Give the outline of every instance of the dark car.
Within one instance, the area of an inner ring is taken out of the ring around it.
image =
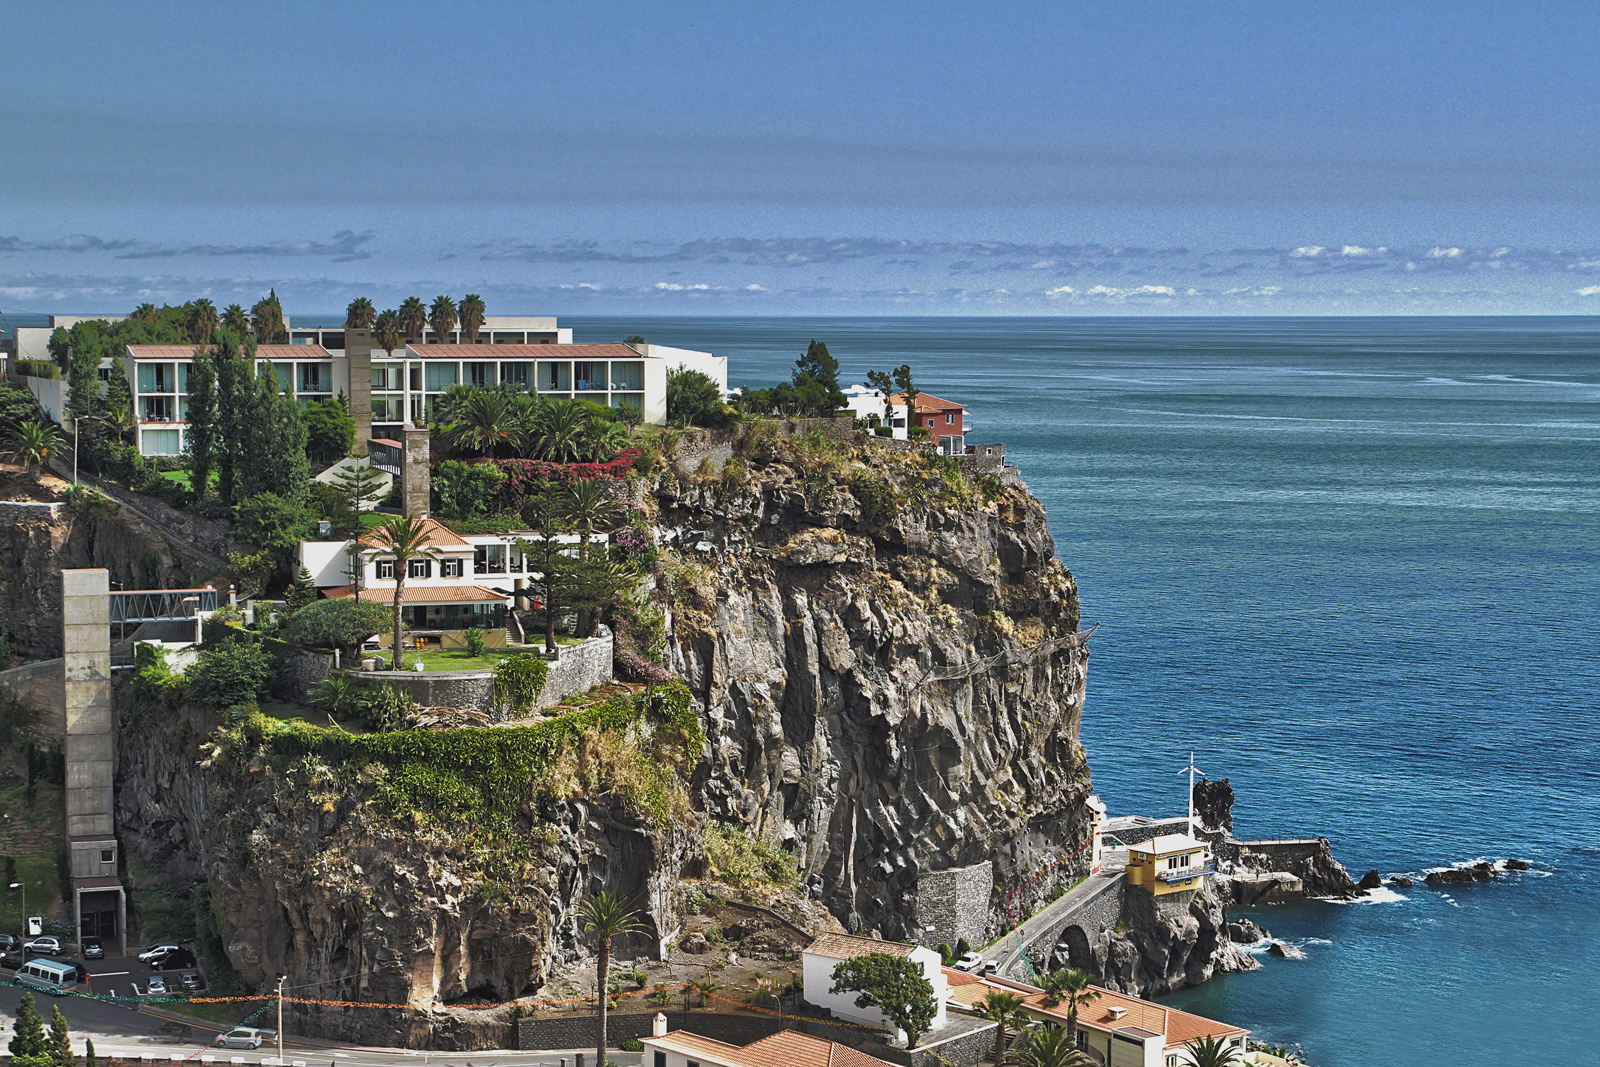
[[[17,970],[26,965],[27,960],[25,955],[20,952],[7,952],[0,955],[0,968],[13,970]]]
[[[105,950],[100,940],[91,938],[84,941],[82,947],[82,953],[85,959],[101,959],[105,958]]]
[[[152,961],[149,965],[153,971],[169,971],[195,968],[198,964],[197,958],[192,950],[186,947],[181,947],[156,960]]]
[[[20,949],[22,942],[20,938],[15,935],[7,933],[0,933],[0,953],[11,952]]]

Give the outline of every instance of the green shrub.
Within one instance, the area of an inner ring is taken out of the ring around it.
[[[493,696],[496,706],[504,713],[522,715],[532,710],[542,694],[549,670],[548,662],[531,655],[524,654],[503,659],[494,667]]]
[[[705,831],[705,848],[707,863],[714,878],[732,885],[769,884],[783,886],[798,885],[798,874],[794,857],[774,844],[758,839],[745,830],[722,823],[709,823]]]
[[[386,633],[392,626],[392,607],[351,597],[315,601],[296,611],[287,624],[283,636],[289,642],[302,648],[337,649],[353,652],[374,635]]]
[[[618,1047],[623,1051],[636,1052],[642,1052],[644,1048],[643,1042],[639,1039],[635,1037],[630,1037],[622,1040],[618,1043]]]
[[[395,684],[363,685],[358,692],[356,702],[367,728],[374,731],[383,732],[405,730],[413,726],[416,720],[415,703],[407,690]]]
[[[265,648],[253,640],[235,637],[202,654],[198,662],[187,671],[188,695],[194,700],[215,707],[254,703],[266,691],[271,672],[271,658]]]
[[[474,626],[466,629],[463,634],[463,639],[470,655],[474,657],[480,657],[484,654],[486,647],[486,639],[484,630],[480,627]]]
[[[851,491],[860,505],[862,521],[874,525],[881,525],[891,520],[898,512],[899,502],[894,491],[885,479],[861,470],[851,481]]]

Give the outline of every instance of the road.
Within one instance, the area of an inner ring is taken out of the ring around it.
[[[1102,869],[1072,888],[1059,899],[1047,905],[994,945],[988,957],[997,965],[997,975],[1023,981],[1028,977],[1022,966],[1022,947],[1052,926],[1060,923],[1074,911],[1124,877],[1127,855],[1126,850],[1108,850],[1103,855]]]
[[[47,1021],[57,1004],[67,1020],[75,1048],[82,1054],[85,1038],[93,1038],[98,1058],[112,1056],[135,1059],[149,1055],[161,1062],[214,1057],[214,1064],[226,1065],[236,1057],[252,1067],[276,1062],[276,1047],[266,1046],[253,1051],[208,1048],[217,1033],[229,1028],[221,1023],[177,1023],[150,1013],[161,1008],[180,1009],[182,1005],[65,996],[59,998],[34,990],[36,1005]],[[292,1064],[298,1061],[309,1067],[386,1067],[398,1063],[448,1067],[559,1067],[562,1059],[574,1067],[578,1051],[587,1051],[586,1062],[592,1067],[593,1049],[540,1052],[499,1050],[451,1053],[342,1046],[327,1042],[296,1041],[287,1034],[284,1059]],[[90,987],[96,996],[135,997],[134,987],[143,988],[150,971],[135,958],[98,961],[90,970]],[[1,1042],[9,1039],[21,995],[28,991],[6,983],[0,986]],[[271,1000],[263,1004],[237,1004],[237,1022],[271,1029],[277,1025]],[[642,1056],[613,1050],[608,1057],[622,1067],[638,1067]],[[0,980],[9,981],[11,972],[0,972]]]

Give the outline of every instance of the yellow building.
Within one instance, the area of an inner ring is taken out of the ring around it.
[[[1205,876],[1213,872],[1206,844],[1186,834],[1167,834],[1130,846],[1126,872],[1129,885],[1146,890],[1157,896],[1166,895],[1197,889]]]

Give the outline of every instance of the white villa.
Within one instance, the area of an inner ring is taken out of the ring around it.
[[[945,1025],[948,984],[939,953],[930,948],[838,933],[828,933],[820,936],[803,951],[803,996],[808,1003],[827,1010],[836,1018],[875,1027],[889,1027],[889,1023],[877,1008],[862,1008],[855,1005],[856,993],[830,993],[835,965],[845,960],[873,954],[884,954],[907,959],[918,965],[933,989],[937,1012],[929,1031],[936,1031]]]

